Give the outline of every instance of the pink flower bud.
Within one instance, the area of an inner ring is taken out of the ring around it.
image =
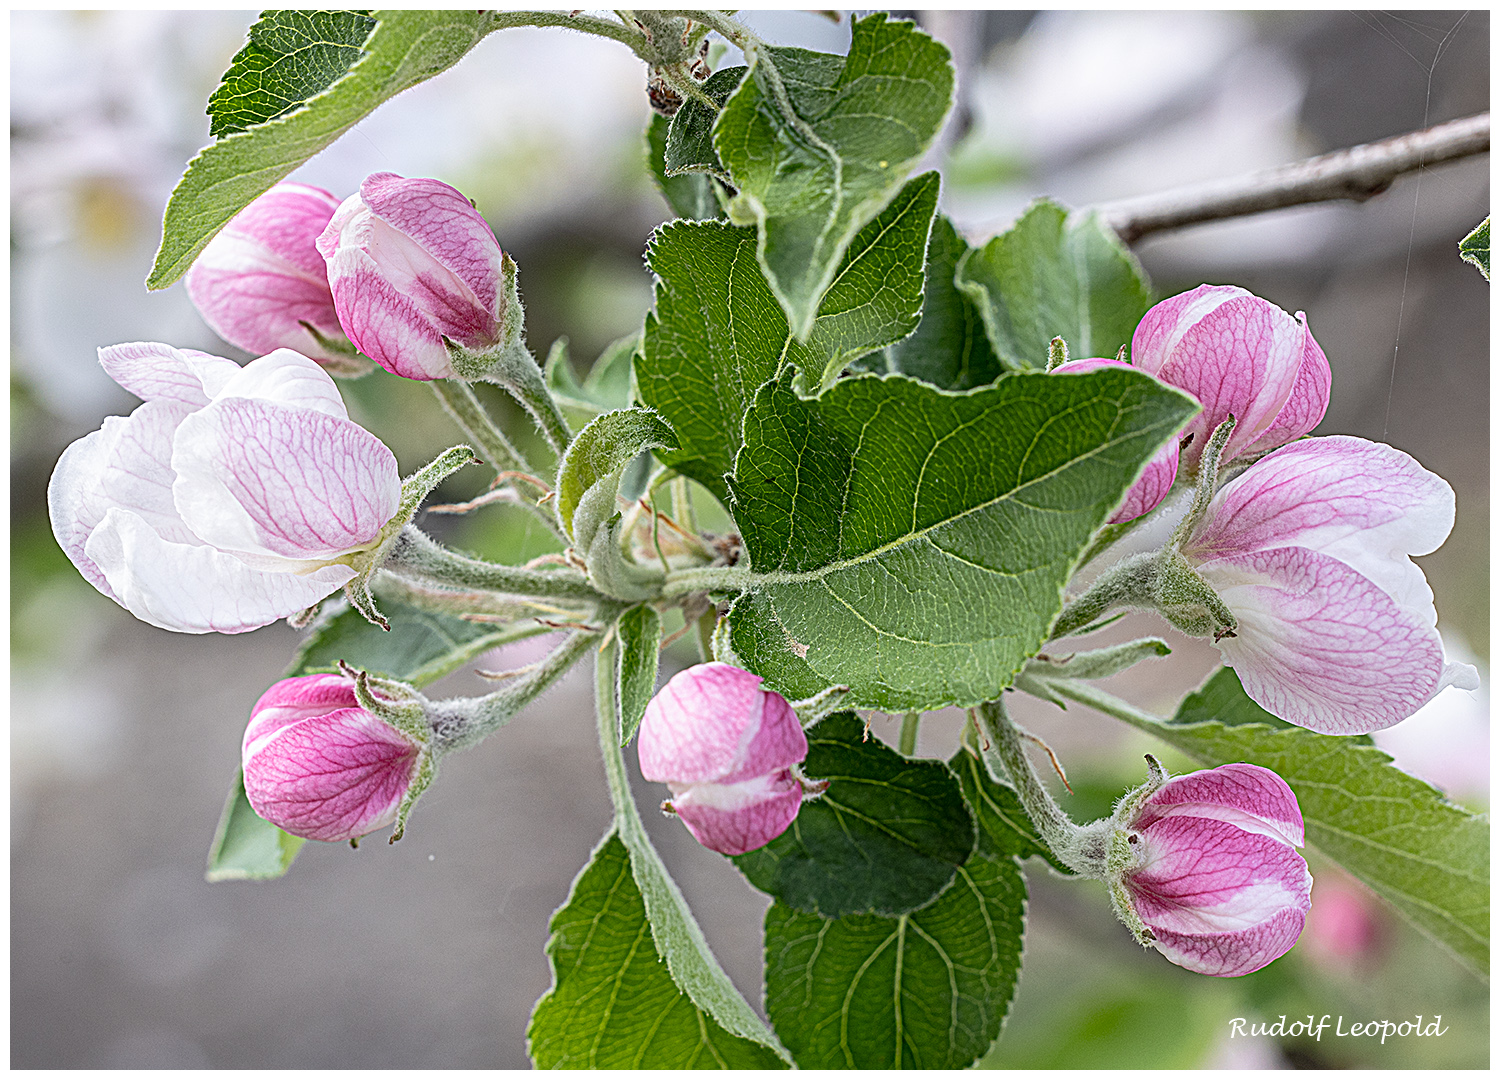
[[[181,633],[242,633],[305,610],[357,576],[351,562],[375,548],[400,508],[401,485],[395,457],[381,441],[350,420],[330,375],[305,356],[280,349],[241,368],[231,360],[154,343],[135,343],[100,349],[101,363],[118,384],[146,400],[128,417],[108,417],[102,429],[74,442],[61,456],[48,486],[52,528],[64,552],[94,586],[147,623]]]
[[[1134,911],[1154,937],[1153,945],[1174,963],[1200,974],[1235,977],[1255,971],[1287,952],[1297,940],[1311,905],[1312,878],[1303,857],[1294,849],[1304,844],[1303,820],[1293,792],[1275,772],[1250,764],[1230,764],[1172,778],[1137,807],[1133,820],[1122,824],[1133,860],[1120,879]]]
[[[1179,465],[1179,437],[1173,437],[1153,457],[1146,465],[1140,477],[1127,493],[1119,510],[1109,520],[1109,524],[1119,524],[1141,516],[1156,508],[1168,494],[1176,478]],[[1078,374],[1113,365],[1130,366],[1116,359],[1104,358],[1089,358],[1065,362],[1052,370],[1052,374]]]
[[[343,202],[316,243],[326,261],[335,309],[345,331],[365,355],[396,375],[423,380],[455,376],[445,337],[472,351],[482,352],[503,343],[508,302],[502,252],[487,222],[460,192],[436,179],[406,179],[388,172],[367,176],[358,193]]]
[[[1131,355],[1133,365],[1196,397],[1204,408],[1183,430],[1193,439],[1183,453],[1187,466],[1194,471],[1210,434],[1232,414],[1237,424],[1221,456],[1222,463],[1274,449],[1310,432],[1325,415],[1332,377],[1326,356],[1311,335],[1302,312],[1294,318],[1275,305],[1238,287],[1205,285],[1158,303],[1143,317],[1132,338]]]
[[[339,674],[321,674],[285,679],[272,686],[255,705],[241,746],[245,793],[256,814],[293,835],[323,841],[345,841],[392,823],[416,773],[421,747],[383,720],[357,705],[354,680]]]
[[[1431,553],[1444,542],[1454,522],[1454,493],[1447,483],[1398,449],[1347,435],[1297,441],[1264,457],[1220,489],[1180,550],[1238,620],[1234,634],[1215,643],[1250,697],[1273,714],[1296,725],[1329,734],[1365,733],[1389,727],[1408,717],[1448,685],[1475,690],[1479,683],[1473,666],[1446,662],[1431,591],[1420,569],[1407,556]]]
[[[258,355],[289,347],[319,361],[342,367],[350,361],[350,356],[324,347],[304,323],[331,342],[342,343],[345,337],[334,308],[325,262],[314,245],[340,204],[337,198],[323,189],[299,183],[280,182],[241,211],[207,245],[184,277],[188,295],[206,322],[223,340]]]
[[[639,730],[638,752],[642,774],[647,780],[669,784],[672,808],[699,842],[728,856],[759,848],[784,832],[797,815],[804,793],[790,767],[805,759],[809,747],[795,713],[779,694],[758,689],[761,677],[722,662],[694,666],[676,675],[649,703]]]

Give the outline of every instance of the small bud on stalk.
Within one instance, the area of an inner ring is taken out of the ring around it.
[[[1143,945],[1153,946],[1175,964],[1208,976],[1238,976],[1254,972],[1287,952],[1297,940],[1311,905],[1312,878],[1303,857],[1294,849],[1304,844],[1303,820],[1293,792],[1277,774],[1260,766],[1236,763],[1168,779],[1150,758],[1153,779],[1120,801],[1107,844],[1108,878],[1117,913]]]
[[[243,739],[242,758],[246,796],[257,814],[291,834],[321,841],[352,840],[394,822],[403,803],[414,797],[429,769],[422,768],[427,749],[418,736],[421,727],[404,723],[401,728],[359,705],[356,679],[346,674],[317,674],[278,681],[255,705]]]
[[[808,744],[793,709],[779,694],[758,689],[762,678],[723,662],[697,665],[677,674],[649,703],[640,727],[638,749],[642,774],[647,780],[666,783],[673,795],[669,805],[701,844],[729,856],[760,848],[786,830],[797,815],[805,792],[793,768],[808,754]]]

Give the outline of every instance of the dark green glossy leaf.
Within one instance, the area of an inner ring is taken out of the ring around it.
[[[730,218],[741,224],[755,224],[759,235],[756,256],[797,340],[808,340],[823,299],[854,235],[883,209],[940,129],[952,103],[953,70],[947,49],[907,22],[891,22],[883,12],[854,21],[848,57],[770,46],[756,51],[750,73],[725,106],[714,128],[714,147],[739,193],[730,203]]]
[[[1137,324],[1151,305],[1150,289],[1139,263],[1095,214],[1068,213],[1067,209],[1043,199],[1032,205],[1012,229],[964,257],[957,271],[957,285],[971,297],[982,315],[992,347],[1002,363],[1012,369],[1046,369],[1051,339],[1060,336],[1066,341],[1072,358],[1115,357],[1122,345],[1128,346]]]
[[[573,884],[567,903],[552,916],[547,952],[553,971],[553,986],[535,1005],[527,1032],[528,1052],[538,1068],[627,1068],[631,1069],[746,1068],[785,1068],[772,1050],[727,1032],[677,988],[655,948],[640,892],[633,880],[629,854],[612,830]]]
[[[779,1036],[801,1068],[965,1068],[984,1054],[997,1038],[1013,997],[1020,967],[1026,898],[1025,884],[1014,858],[975,855],[959,870],[953,883],[928,907],[894,918],[860,914],[832,920],[774,903],[766,915],[766,1008]]]
[[[751,883],[790,907],[835,918],[857,912],[899,916],[933,900],[974,850],[974,824],[955,776],[942,762],[907,759],[868,734],[862,721],[852,712],[840,712],[823,719],[808,733],[809,753],[802,770],[810,779],[828,779],[829,787],[821,797],[804,805],[789,829],[766,846],[733,859]]]
[[[377,21],[364,11],[319,11],[267,10],[250,28],[246,45],[235,55],[218,88],[209,98],[207,111],[211,119],[210,135],[216,138],[245,130],[285,114],[328,88],[358,60]]]
[[[750,570],[746,588],[769,600],[769,610],[810,668],[829,683],[849,685],[856,705],[899,713],[992,700],[1045,641],[1078,558],[1150,457],[1198,407],[1191,399],[1135,371],[1119,368],[1063,379],[1038,374],[1010,375],[988,388],[953,395],[901,376],[860,376],[839,381],[817,400],[800,399],[784,382],[762,387],[745,418],[744,441],[730,488]]]
[[[1040,857],[1061,873],[1071,874],[1046,845],[1030,821],[1015,792],[1008,784],[997,783],[988,774],[981,760],[966,749],[960,749],[947,763],[959,779],[964,796],[979,826],[979,853],[993,856]]]
[[[648,247],[648,262],[658,277],[654,310],[647,315],[642,353],[635,366],[641,399],[667,418],[681,441],[681,449],[660,456],[664,463],[705,485],[722,500],[727,497],[724,481],[740,445],[742,418],[757,387],[791,365],[802,368],[814,383],[865,353],[899,340],[917,325],[922,294],[922,265],[938,187],[935,172],[913,179],[876,219],[863,228],[848,249],[807,342],[792,341],[786,321],[756,264],[754,231],[716,222],[675,223],[658,230]]]

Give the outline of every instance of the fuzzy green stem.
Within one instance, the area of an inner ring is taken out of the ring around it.
[[[1115,608],[1128,605],[1149,606],[1157,554],[1153,552],[1130,557],[1101,574],[1082,595],[1067,603],[1054,624],[1049,640],[1056,640],[1077,632]]]
[[[918,734],[922,716],[920,712],[911,712],[904,715],[899,741],[899,750],[902,755],[908,757],[914,756],[916,750]]]
[[[492,12],[491,17],[493,30],[528,26],[541,27],[561,27],[612,39],[626,45],[644,59],[643,51],[647,46],[646,38],[640,32],[629,26],[585,14],[560,11],[515,11],[511,12]]]
[[[532,467],[495,424],[468,384],[459,380],[437,379],[429,382],[443,409],[471,441],[486,462],[498,471],[535,472]]]
[[[1166,720],[1139,709],[1130,703],[1090,684],[1068,679],[1049,680],[1049,688],[1059,695],[1113,717],[1145,732],[1161,735],[1162,729],[1169,726]]]
[[[435,752],[442,754],[473,746],[508,723],[523,709],[563,676],[599,636],[596,632],[580,631],[572,634],[526,674],[518,676],[497,691],[477,698],[453,699],[433,703],[428,714]]]
[[[721,567],[690,568],[672,571],[667,577],[662,592],[662,599],[680,598],[696,592],[719,591],[731,592],[748,588],[758,580],[757,575],[750,571],[739,567]]]
[[[512,594],[602,603],[605,599],[579,572],[565,569],[545,571],[495,564],[462,556],[441,546],[414,526],[406,526],[390,550],[384,569],[399,576],[439,583],[463,589],[480,589]]]
[[[1051,849],[1066,862],[1065,852],[1077,849],[1082,831],[1052,798],[1025,753],[1020,732],[1009,717],[1001,701],[983,703],[978,710],[981,733],[990,746],[980,751],[993,773],[998,763],[1000,774],[1008,777],[1031,821]]]
[[[670,17],[682,17],[709,27],[730,42],[743,50],[747,44],[757,44],[758,40],[748,28],[736,22],[722,12],[707,10],[698,11],[686,10],[663,10],[659,14]]]

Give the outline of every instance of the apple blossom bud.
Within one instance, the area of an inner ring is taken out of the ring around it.
[[[314,245],[340,204],[337,198],[323,189],[300,183],[284,182],[277,184],[234,217],[205,247],[184,278],[189,297],[207,324],[227,342],[260,356],[280,348],[291,348],[344,375],[371,369],[348,342],[337,318],[324,260]]]
[[[723,662],[697,665],[677,674],[648,704],[639,731],[638,753],[642,774],[647,780],[666,783],[673,795],[669,805],[701,844],[726,855],[736,855],[761,847],[785,831],[797,815],[803,796],[801,783],[791,769],[808,755],[808,743],[794,712],[781,695],[759,689],[761,677]]]
[[[1133,365],[1196,397],[1204,408],[1183,430],[1192,440],[1183,451],[1186,466],[1194,472],[1210,433],[1232,415],[1237,423],[1222,456],[1223,463],[1272,450],[1305,435],[1320,422],[1327,409],[1332,375],[1326,357],[1312,336],[1300,311],[1295,318],[1275,305],[1238,287],[1205,285],[1158,303],[1143,317],[1134,334],[1130,351]]]
[[[1165,780],[1153,762],[1154,782],[1123,800],[1116,814],[1114,843],[1125,861],[1115,880],[1116,903],[1125,922],[1175,964],[1202,974],[1227,977],[1248,974],[1286,953],[1298,939],[1311,905],[1312,878],[1303,857],[1294,849],[1304,844],[1303,820],[1293,792],[1275,772],[1252,764],[1230,764]]]
[[[378,173],[366,178],[359,191],[338,207],[316,244],[326,261],[334,305],[343,328],[361,351],[392,373],[417,380],[473,376],[479,372],[455,369],[449,341],[469,353],[486,354],[519,339],[519,303],[514,294],[514,265],[505,257],[487,222],[459,191],[437,180]]]
[[[351,840],[392,823],[417,774],[423,748],[394,726],[358,705],[355,680],[343,674],[319,674],[285,679],[272,686],[255,705],[243,739],[242,758],[245,792],[252,807],[261,817],[293,835],[323,841]]]
[[[1173,437],[1147,463],[1140,477],[1127,493],[1119,509],[1109,520],[1109,524],[1120,524],[1142,516],[1156,508],[1169,493],[1176,478],[1179,464],[1179,437]],[[1051,370],[1055,374],[1079,374],[1109,366],[1130,367],[1121,360],[1106,358],[1089,358],[1062,362]]]

